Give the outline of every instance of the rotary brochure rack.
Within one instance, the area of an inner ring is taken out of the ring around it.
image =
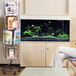
[[[19,6],[20,6],[19,2],[5,2],[5,17],[4,15],[5,23],[5,30],[3,30],[3,41],[5,48],[5,52],[6,50],[5,54],[7,54],[4,56],[8,57],[6,58],[11,60],[11,61],[9,65],[6,67],[11,68],[12,68],[14,67],[10,66],[12,63],[12,59],[17,59],[18,57],[18,48],[20,41],[20,29],[19,16]],[[2,69],[3,73],[5,74],[7,72],[13,72],[13,74],[16,74],[16,71],[8,71],[4,70],[4,69],[6,66],[3,68]],[[19,68],[18,71],[20,71]]]

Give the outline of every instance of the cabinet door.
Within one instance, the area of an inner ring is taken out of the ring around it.
[[[70,47],[76,48],[76,42],[70,42]]]
[[[21,42],[20,47],[20,56],[21,54],[20,58],[20,62],[21,66],[45,66],[45,42]]]
[[[54,55],[55,55],[56,49],[60,46],[69,46],[69,43],[67,42],[47,42],[46,45],[46,66],[49,66],[51,62]]]

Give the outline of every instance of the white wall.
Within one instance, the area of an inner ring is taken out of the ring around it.
[[[71,17],[76,18],[76,0],[69,0],[69,15],[71,15]]]
[[[71,17],[71,28],[70,26],[72,34],[70,35],[71,39],[71,41],[76,41],[76,0],[69,0],[69,14]],[[73,27],[73,28],[72,29],[72,27]]]
[[[26,14],[30,14],[43,15],[66,15],[67,13],[68,5],[67,1],[68,3],[68,0],[25,0],[25,10]]]

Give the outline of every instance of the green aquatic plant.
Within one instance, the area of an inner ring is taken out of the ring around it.
[[[60,32],[58,36],[60,38],[67,38],[68,36],[68,34],[64,33],[61,34]]]
[[[40,26],[36,26],[32,25],[33,29],[35,35],[38,36],[39,35],[40,37],[41,27]]]
[[[54,36],[55,33],[52,33],[48,36]]]
[[[51,36],[54,36],[54,33],[52,33]]]
[[[39,26],[33,26],[33,28],[37,31],[41,31],[41,27]]]
[[[28,30],[23,32],[23,36],[30,36],[30,37],[34,36],[34,33],[32,31]]]

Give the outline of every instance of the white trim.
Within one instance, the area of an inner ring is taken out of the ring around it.
[[[20,19],[35,19],[39,20],[37,19],[44,20],[70,20],[70,16],[45,16],[33,15],[20,15]]]

